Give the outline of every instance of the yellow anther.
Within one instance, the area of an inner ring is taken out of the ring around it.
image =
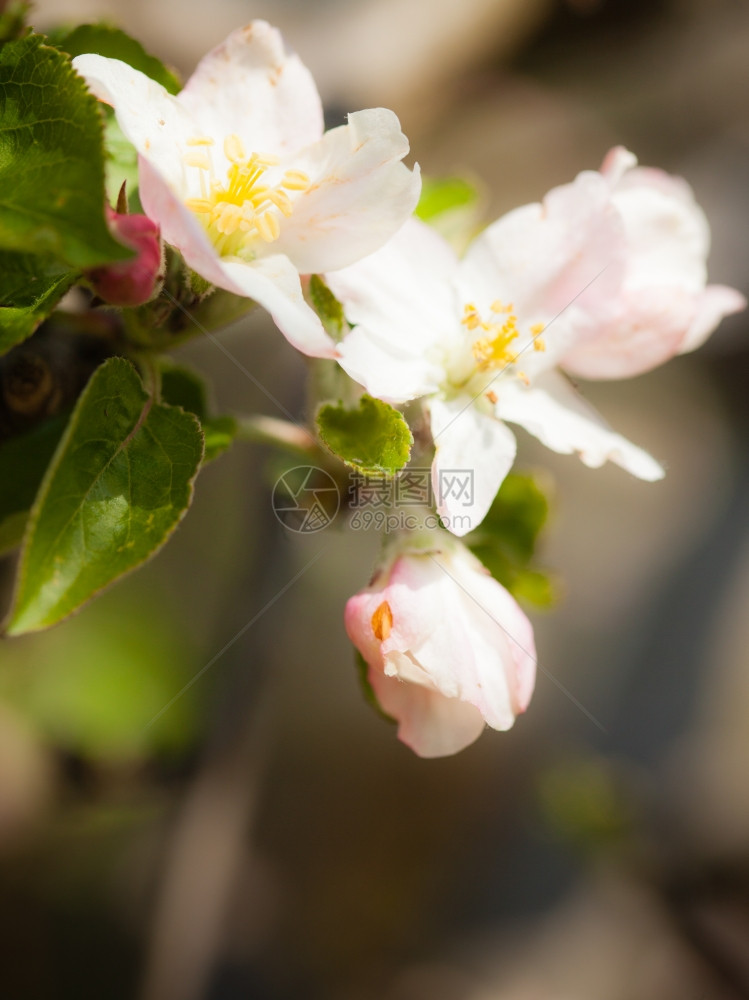
[[[267,192],[267,198],[287,217],[291,216],[293,209],[291,201],[286,192],[280,189]]]
[[[223,151],[229,163],[225,175],[217,177],[208,150],[201,148],[188,151],[183,158],[185,164],[200,171],[198,196],[187,198],[184,204],[197,215],[220,255],[254,258],[258,239],[270,244],[280,237],[282,219],[293,214],[294,192],[305,191],[310,187],[309,177],[302,170],[286,170],[281,179],[270,182],[267,171],[280,164],[278,156],[253,151],[249,157],[239,135],[232,133],[223,140]],[[213,144],[213,139],[195,135],[186,142],[189,147],[207,147]]]
[[[517,356],[509,347],[519,335],[516,315],[507,313],[511,307],[503,306],[501,302],[497,301],[491,305],[493,315],[506,314],[505,321],[483,322],[474,304],[470,303],[465,306],[462,322],[469,330],[480,329],[486,331],[489,336],[478,338],[472,345],[472,351],[477,363],[478,369],[483,371],[503,368],[515,363]]]
[[[501,300],[495,300],[490,306],[491,312],[495,314],[510,313],[513,311],[514,307],[512,303],[508,305],[504,305]]]
[[[287,170],[284,174],[281,186],[290,191],[307,191],[311,185],[311,181],[307,174],[299,170]]]
[[[240,137],[235,133],[226,137],[223,144],[224,152],[227,158],[234,163],[243,163],[246,159],[245,151]]]
[[[280,224],[278,218],[275,214],[267,211],[255,219],[255,223],[259,236],[266,242],[272,242],[277,239],[280,234]]]
[[[211,167],[210,160],[206,152],[195,151],[183,155],[183,162],[188,166],[194,167],[203,170],[209,171]]]
[[[469,330],[476,329],[481,323],[479,314],[475,305],[471,303],[465,305],[464,310],[464,315],[461,321]]]
[[[544,352],[546,349],[546,344],[543,338],[538,335],[533,339],[533,345],[534,351],[540,352]]]

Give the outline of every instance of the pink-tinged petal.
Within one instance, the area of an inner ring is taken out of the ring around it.
[[[404,682],[396,677],[389,677],[370,668],[368,678],[377,699],[384,712],[398,722],[398,738],[419,756],[427,759],[451,755],[459,752],[477,740],[485,728],[485,723],[480,713],[474,706],[454,698],[447,698],[436,690]]]
[[[92,92],[101,100],[113,106],[117,120],[123,132],[141,156],[156,165],[161,178],[177,192],[187,190],[183,157],[188,139],[198,134],[198,128],[193,118],[183,106],[159,84],[120,60],[107,58],[94,54],[76,56],[73,62],[75,70],[83,76]],[[162,220],[152,216],[160,225]]]
[[[600,325],[594,337],[580,339],[560,360],[560,366],[569,372],[590,379],[617,379],[630,377],[651,370],[678,353],[685,331],[693,320],[695,311],[694,296],[678,287],[662,285],[622,294],[616,302],[619,313]]]
[[[399,722],[399,738],[422,756],[438,756],[456,752],[477,738],[485,722],[497,729],[508,729],[528,704],[535,678],[535,650],[531,625],[515,601],[467,550],[453,541],[447,547],[409,551],[396,557],[378,574],[373,584],[348,602],[345,615],[347,632],[369,664],[369,680],[382,708]],[[441,534],[435,537],[438,546],[445,536]]]
[[[596,172],[584,172],[573,183],[550,191],[543,203],[524,206],[509,213],[486,229],[469,248],[459,272],[459,287],[464,296],[475,301],[481,311],[486,310],[493,299],[499,299],[508,306],[512,302],[522,328],[538,322],[546,323],[573,309],[578,316],[603,308],[620,285],[624,258],[623,229],[617,214],[611,206],[608,185]],[[562,323],[548,329],[547,343],[555,357],[554,338],[562,335]]]
[[[208,136],[238,134],[249,152],[287,154],[319,139],[323,131],[323,117],[320,99],[312,76],[296,55],[286,53],[280,32],[263,21],[255,21],[231,33],[227,39],[203,58],[178,98]]]
[[[724,317],[740,311],[746,308],[747,300],[741,293],[730,287],[719,285],[709,285],[698,299],[694,317],[680,346],[679,353],[685,353],[693,350],[702,345]]]
[[[643,480],[654,481],[664,477],[663,469],[649,454],[609,429],[598,415],[562,376],[550,372],[531,387],[526,387],[519,382],[508,382],[502,388],[497,406],[497,413],[503,419],[519,424],[553,451],[564,454],[578,453],[584,464],[596,468],[610,460]]]
[[[637,165],[637,157],[623,146],[618,146],[611,149],[605,157],[601,167],[600,172],[612,189],[621,182],[625,175]]]
[[[465,394],[447,402],[436,397],[429,401],[432,434],[436,450],[432,468],[433,489],[438,512],[453,535],[463,536],[480,524],[490,507],[502,482],[512,466],[516,452],[516,441],[511,431],[491,413],[483,412],[481,401],[473,401]]]
[[[164,241],[180,251],[191,268],[213,283],[220,272],[217,253],[195,214],[188,209],[184,202],[149,159],[141,156],[139,160],[139,196],[146,215],[159,222]]]
[[[413,211],[418,201],[421,185],[418,167],[410,171],[401,161],[410,148],[394,113],[385,109],[371,109],[349,115],[348,124],[327,132],[321,140],[303,150],[294,158],[293,167],[305,172],[312,182],[310,189],[295,199],[293,214],[285,223],[273,250],[286,254],[303,274],[330,271],[346,267],[380,248],[403,224]]]
[[[627,269],[625,279],[626,289],[632,289],[657,285],[672,284],[695,293],[703,289],[706,277],[706,262],[710,239],[709,228],[704,214],[691,195],[675,194],[671,185],[636,182],[653,176],[638,170],[629,175],[629,182],[613,192],[612,202],[623,222],[627,243]]]
[[[450,281],[458,265],[457,257],[449,246],[433,229],[412,218],[384,247],[356,264],[325,276],[330,288],[343,305],[346,318],[355,326],[340,346],[341,366],[374,396],[393,402],[402,402],[437,391],[445,376],[441,360],[441,346],[462,335]]]
[[[512,662],[514,669],[506,668],[504,672],[513,716],[524,712],[529,705],[535,686],[537,661],[533,628],[527,617],[510,593],[495,580],[473,556],[466,553],[466,558],[449,562],[443,561],[456,580],[472,597],[474,604],[472,611],[479,628],[485,631],[490,649],[497,644],[495,624],[504,633],[508,657],[506,663]],[[510,722],[506,726],[497,728],[509,728]],[[487,714],[487,721],[492,724]]]

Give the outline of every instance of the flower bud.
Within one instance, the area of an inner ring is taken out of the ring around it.
[[[368,664],[367,679],[382,710],[398,722],[398,738],[423,758],[453,754],[476,740],[486,724],[498,730],[508,730],[529,702],[535,682],[535,646],[531,624],[510,594],[460,542],[441,536],[434,548],[401,545],[389,554],[370,586],[348,600],[344,619],[348,635]]]
[[[108,304],[125,307],[132,307],[141,305],[153,298],[163,280],[162,251],[159,227],[145,215],[131,214],[120,214],[107,206],[107,221],[113,235],[119,242],[137,252],[135,257],[88,271],[87,276],[96,294]]]

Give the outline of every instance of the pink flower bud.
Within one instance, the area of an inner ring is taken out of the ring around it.
[[[506,731],[529,703],[535,680],[535,650],[532,626],[513,598],[466,548],[452,539],[439,540],[435,548],[394,552],[378,572],[370,586],[348,600],[344,617],[348,635],[368,664],[368,681],[383,711],[398,721],[398,738],[423,758],[454,754],[476,740],[486,725]]]
[[[107,218],[110,229],[117,240],[136,252],[136,256],[127,260],[90,270],[87,276],[98,296],[110,305],[129,307],[141,305],[153,298],[158,286],[163,279],[162,264],[162,250],[159,228],[151,219],[144,215],[119,214],[107,206]]]

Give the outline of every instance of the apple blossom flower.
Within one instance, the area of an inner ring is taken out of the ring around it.
[[[125,307],[134,307],[148,302],[155,294],[163,280],[162,249],[158,226],[149,218],[141,214],[118,213],[106,205],[108,225],[115,238],[136,252],[132,259],[92,269],[86,275],[97,295],[108,304]]]
[[[139,153],[139,193],[145,212],[160,225],[164,240],[178,249],[189,266],[210,283],[263,305],[293,346],[312,356],[335,356],[335,345],[303,297],[300,275],[347,267],[384,244],[411,214],[420,193],[420,174],[401,163],[409,148],[395,115],[386,109],[370,109],[349,115],[348,124],[324,133],[320,99],[312,77],[296,55],[286,53],[279,32],[261,20],[236,31],[204,57],[183,90],[175,97],[148,77],[120,61],[93,54],[80,55],[72,62],[97,97],[113,106],[120,127]]]
[[[398,722],[398,738],[423,758],[454,754],[478,739],[486,724],[497,730],[508,730],[530,701],[535,681],[535,650],[532,626],[511,595],[462,544],[441,531],[439,540],[411,537],[406,545],[395,543],[369,586],[348,600],[345,613],[346,631],[368,664],[367,679],[382,710]]]
[[[414,219],[383,248],[358,264],[327,276],[328,283],[354,327],[339,347],[341,366],[372,395],[396,404],[426,396],[436,452],[431,473],[439,512],[454,533],[463,534],[480,523],[514,460],[517,442],[504,421],[519,424],[556,453],[577,453],[586,465],[597,468],[609,459],[643,480],[661,479],[664,470],[651,456],[608,428],[558,368],[593,377],[626,376],[656,365],[677,352],[696,347],[723,316],[745,305],[738,292],[719,286],[704,287],[708,232],[704,217],[685,184],[657,171],[632,170],[633,156],[620,148],[609,154],[601,172],[583,171],[573,183],[551,190],[542,203],[523,206],[498,219],[474,240],[461,261],[438,233]],[[473,471],[473,496],[450,488],[457,470]]]

